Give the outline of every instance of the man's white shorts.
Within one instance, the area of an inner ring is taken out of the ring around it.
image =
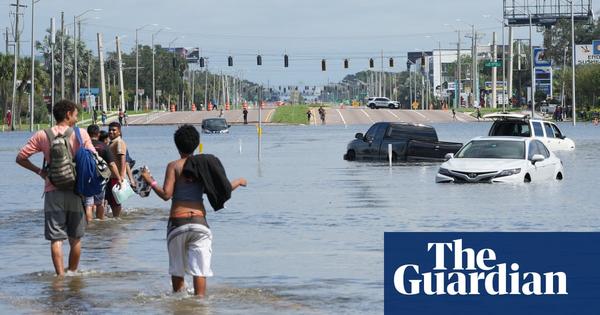
[[[169,259],[169,272],[171,276],[184,277],[185,272],[193,276],[210,277],[214,275],[211,269],[212,243],[212,234],[209,228],[200,224],[186,224],[173,229],[167,236]]]

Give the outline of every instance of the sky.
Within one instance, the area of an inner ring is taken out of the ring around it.
[[[122,36],[123,51],[131,51],[135,46],[135,30],[147,24],[159,24],[139,31],[139,44],[149,45],[153,34],[166,26],[155,38],[155,43],[165,46],[201,47],[203,57],[208,57],[208,70],[235,75],[253,81],[271,85],[321,85],[341,80],[345,75],[368,69],[368,59],[374,57],[376,66],[380,69],[382,51],[385,61],[384,71],[406,71],[406,52],[411,51],[429,50],[440,47],[455,50],[458,28],[464,34],[471,30],[471,23],[484,35],[479,44],[491,43],[492,32],[497,32],[498,42],[502,39],[501,19],[503,0],[428,0],[414,1],[392,0],[222,0],[173,0],[169,1],[147,0],[139,1],[117,0],[41,0],[35,6],[35,18],[34,37],[39,41],[49,26],[51,17],[55,17],[57,27],[60,27],[60,13],[64,11],[66,23],[72,23],[73,17],[91,9],[103,9],[99,11],[86,13],[82,18],[82,39],[96,53],[96,33],[103,33],[105,51],[115,51],[115,36]],[[21,55],[30,55],[31,24],[31,0],[20,0],[25,5]],[[0,25],[2,32],[11,25],[9,11],[15,10],[8,5],[17,0],[0,0]],[[514,38],[528,38],[528,27],[521,27],[514,30]],[[283,54],[289,55],[290,68],[283,68]],[[470,39],[463,36],[460,43],[464,47],[470,46]],[[227,56],[233,56],[235,66],[227,67]],[[533,44],[541,44],[542,38],[537,31]],[[256,57],[260,53],[264,65],[256,66]],[[321,59],[326,59],[327,71],[321,71]],[[386,61],[394,57],[395,67],[389,68]],[[348,59],[350,67],[343,69],[343,59]],[[0,48],[5,52],[4,36]],[[599,11],[596,4],[594,12]]]

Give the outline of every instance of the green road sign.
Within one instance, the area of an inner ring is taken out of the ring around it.
[[[502,62],[500,61],[486,61],[484,65],[489,68],[496,67],[502,67]]]

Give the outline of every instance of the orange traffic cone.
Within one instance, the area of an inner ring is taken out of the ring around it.
[[[225,110],[229,111],[230,110],[230,106],[229,102],[226,102],[225,106]]]
[[[213,109],[213,105],[211,101],[209,101],[207,107],[207,111],[212,111]]]

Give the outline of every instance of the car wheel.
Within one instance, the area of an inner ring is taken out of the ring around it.
[[[558,172],[556,176],[556,180],[562,180],[563,178],[563,174],[560,172]]]
[[[371,104],[370,103],[369,108],[374,109],[375,109],[375,104]]]
[[[349,150],[346,155],[346,160],[348,161],[352,161],[356,160],[356,155],[354,150]]]
[[[394,109],[395,108],[394,104],[390,104],[388,105],[389,109]]]
[[[524,182],[526,183],[530,183],[531,182],[531,178],[529,174],[526,174],[524,178]]]

